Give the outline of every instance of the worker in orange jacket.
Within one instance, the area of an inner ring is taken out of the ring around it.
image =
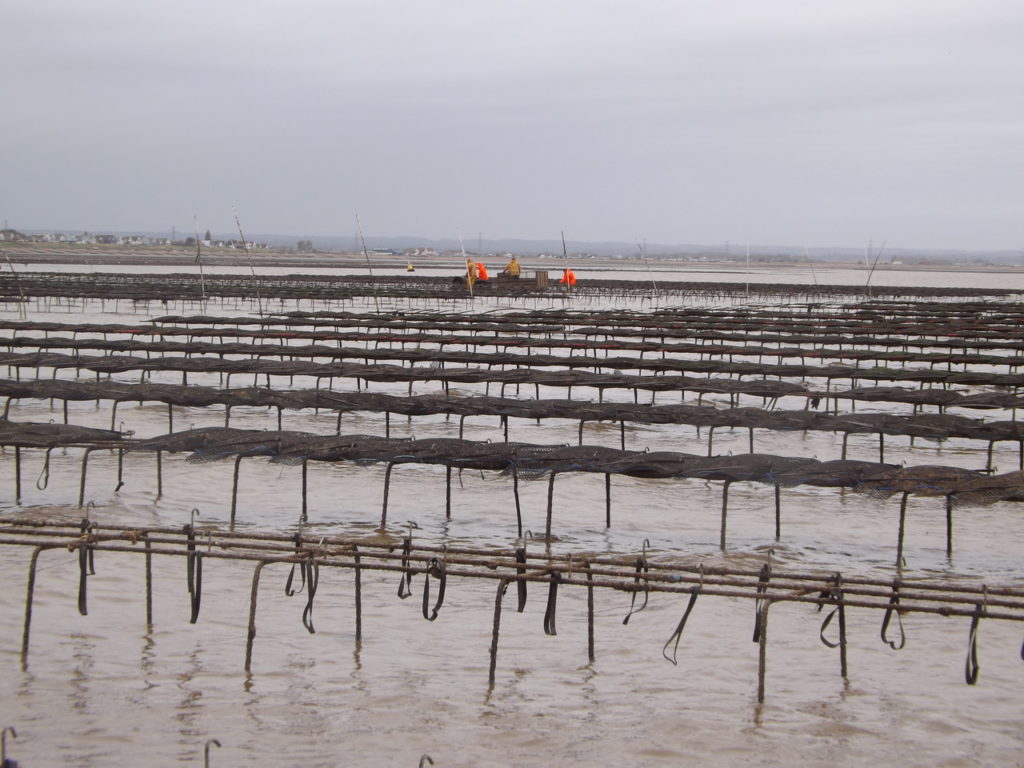
[[[561,284],[565,284],[570,287],[576,285],[576,277],[574,272],[571,268],[567,268],[563,271],[563,275],[560,281]]]
[[[476,262],[477,275],[477,279],[482,282],[489,280],[489,275],[483,262]]]

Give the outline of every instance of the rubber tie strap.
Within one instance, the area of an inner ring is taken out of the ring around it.
[[[841,586],[841,575],[836,572],[834,579],[836,584],[834,588],[822,592],[821,597],[837,605],[829,613],[822,622],[819,635],[822,643],[830,648],[836,648],[846,644],[845,630],[845,617],[844,592]],[[833,642],[826,638],[825,633],[827,628],[838,613],[839,619],[839,641]],[[824,603],[820,603],[818,607],[819,612],[824,607]]]
[[[188,554],[188,569],[192,588],[190,590],[191,606],[190,623],[195,624],[199,616],[202,593],[202,552],[198,550],[194,550]]]
[[[403,540],[402,557],[401,562],[402,572],[397,594],[399,598],[404,600],[412,594],[411,586],[412,580],[412,573],[409,569],[409,556],[411,553],[412,542],[411,537],[407,537]]]
[[[446,586],[446,569],[444,563],[435,558],[430,560],[424,575],[424,582],[422,606],[423,617],[429,621],[435,621],[443,604]],[[430,577],[432,573],[438,580],[438,593],[436,602],[431,610],[430,605]]]
[[[195,563],[193,557],[196,547],[194,526],[190,523],[183,526],[183,531],[186,535],[186,549],[187,555],[186,559],[187,573],[187,587],[190,598],[194,597],[195,589],[195,580],[194,575]]]
[[[202,571],[201,556],[196,547],[196,540],[194,522],[199,510],[193,509],[190,523],[184,525],[182,529],[186,536],[186,569],[187,585],[190,601],[190,623],[195,624],[198,617],[201,600],[202,582]]]
[[[95,525],[87,518],[83,518],[80,524],[81,538],[78,550],[80,574],[78,596],[78,608],[80,615],[88,615],[87,604],[87,576],[95,573],[93,547],[89,541],[89,533]]]
[[[663,656],[674,665],[677,665],[677,651],[679,642],[686,623],[694,607],[702,588],[700,585],[695,585],[691,588],[689,601],[685,610],[680,620],[672,634],[666,642],[663,648]],[[666,652],[670,644],[672,644],[673,652],[671,658]]]
[[[310,634],[315,634],[315,630],[312,617],[313,606],[313,602],[317,589],[319,577],[319,565],[311,556],[308,560],[300,564],[300,570],[302,577],[303,585],[307,587],[307,601],[302,616],[302,622],[304,626]]]
[[[36,486],[38,490],[45,490],[48,486],[50,474],[50,461],[52,448],[48,448],[45,454],[45,458],[44,465],[36,482]]]
[[[525,580],[521,578],[517,580],[517,587],[518,599],[517,612],[522,613],[525,609],[527,598],[527,584]],[[517,548],[515,556],[516,562],[526,565],[526,548]],[[525,576],[527,570],[523,567],[517,567],[516,572],[517,576]]]
[[[558,586],[562,580],[561,573],[557,572],[551,572],[547,604],[545,612],[543,625],[545,634],[552,636],[557,635],[555,620],[556,618],[556,606]]]
[[[632,615],[644,610],[647,606],[649,595],[649,585],[644,579],[643,602],[639,608],[635,608],[636,597],[638,590],[634,590],[632,594],[630,610],[623,620],[623,625],[627,625]],[[643,573],[649,572],[649,565],[645,557],[639,557],[635,563],[635,569],[634,584],[639,585]]]
[[[764,610],[764,606],[766,601],[763,596],[767,594],[768,583],[771,577],[771,568],[769,563],[764,563],[760,572],[756,593],[758,596],[755,600],[755,620],[752,640],[756,643],[760,642]]]
[[[306,585],[306,569],[304,563],[293,563],[286,580],[285,588],[285,595],[289,597],[302,592]],[[293,589],[293,582],[296,565],[299,565],[301,583],[298,589]],[[295,546],[297,556],[300,552],[302,542],[301,537],[301,533],[297,532],[293,538]]]
[[[90,575],[96,575],[94,560],[95,552],[95,545],[91,539],[91,532],[96,529],[96,524],[84,518],[82,528],[83,532],[89,540],[86,549],[88,554],[87,558],[88,562],[88,570]]]
[[[975,685],[977,681],[980,667],[979,666],[977,656],[977,641],[978,627],[980,619],[986,612],[982,603],[977,603],[973,614],[969,634],[969,643],[968,652],[965,665],[965,677],[967,685]]]
[[[900,583],[899,577],[893,580],[892,593],[889,604],[884,614],[880,633],[882,641],[894,650],[901,650],[905,645],[906,637],[902,622],[901,613],[899,607],[900,599],[899,595]],[[898,642],[888,639],[888,629],[893,613],[896,617],[900,635]]]

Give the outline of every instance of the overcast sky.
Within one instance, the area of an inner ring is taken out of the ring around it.
[[[279,0],[142,2],[138,0],[5,0],[0,15],[0,219],[25,229],[188,231],[197,215],[200,229],[230,233],[236,208],[246,233],[350,236],[358,213],[367,235],[557,238],[562,229],[571,240],[709,244],[863,245],[870,239],[897,247],[1021,250],[1024,245],[1024,4],[1019,0],[649,0],[638,2],[598,0]]]

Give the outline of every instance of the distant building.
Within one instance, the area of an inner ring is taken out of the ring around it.
[[[213,241],[210,247],[219,247],[237,250],[268,250],[269,246],[265,243],[250,241],[230,240],[224,241]]]
[[[24,234],[12,229],[4,229],[0,231],[0,241],[9,242],[20,242],[28,239]]]

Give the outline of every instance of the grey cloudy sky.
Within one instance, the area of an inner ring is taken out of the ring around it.
[[[653,243],[859,245],[871,238],[898,247],[1021,249],[1024,245],[1024,4],[1018,0],[562,0],[280,0],[139,2],[132,0],[7,0],[0,12],[0,219],[22,228],[188,230],[197,214],[200,228],[229,233],[235,207],[247,232],[350,236],[357,212],[368,235],[557,238],[561,229],[573,240],[647,240]]]

